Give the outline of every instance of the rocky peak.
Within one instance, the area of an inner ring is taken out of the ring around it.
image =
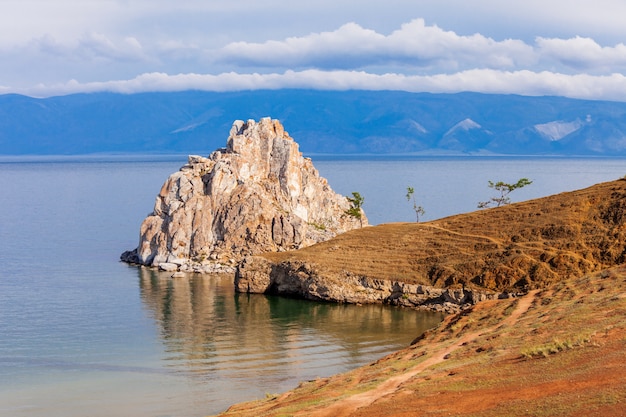
[[[157,197],[153,213],[141,224],[139,245],[136,249],[122,254],[122,260],[166,269],[201,272],[210,272],[230,269],[246,256],[265,252],[297,249],[329,239],[341,233],[361,226],[359,220],[344,214],[349,207],[346,198],[334,192],[313,166],[311,160],[302,156],[296,143],[277,120],[266,118],[257,121],[234,121],[225,148],[214,151],[209,157],[189,156],[188,163],[167,179]]]

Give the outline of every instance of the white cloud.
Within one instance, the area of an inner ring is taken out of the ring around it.
[[[117,2],[108,0],[98,1],[72,0],[57,0],[53,1],[39,0],[1,0],[0,26],[2,30],[1,44],[8,45],[25,43],[32,39],[48,35],[66,41],[76,37],[88,30],[101,30],[109,26],[120,6]]]
[[[603,47],[591,38],[578,37],[567,39],[545,38],[539,37],[536,42],[540,53],[543,58],[547,60],[552,59],[572,68],[579,70],[604,71],[619,68],[626,68],[626,45],[620,43],[612,47]]]
[[[148,59],[139,40],[133,37],[128,37],[115,41],[100,33],[90,32],[82,36],[78,41],[69,43],[58,41],[50,35],[45,35],[40,38],[34,40],[29,44],[40,53],[53,56],[55,59],[59,58],[75,60],[94,61],[143,61]]]
[[[253,68],[270,70],[299,69],[363,69],[372,72],[396,72],[449,73],[478,68],[518,71],[525,69],[537,72],[544,70],[563,72],[587,71],[596,74],[606,74],[626,70],[626,47],[622,42],[612,46],[602,46],[592,38],[575,37],[566,39],[537,37],[532,45],[518,39],[507,39],[498,41],[478,33],[470,35],[460,35],[452,31],[446,31],[435,25],[427,25],[423,19],[414,19],[389,34],[383,34],[354,23],[345,24],[334,31],[315,33],[300,37],[292,37],[281,40],[272,40],[261,43],[241,42],[231,43],[213,53],[217,62],[241,68]]]
[[[626,96],[626,76],[619,74],[597,76],[580,74],[572,75],[547,72],[486,70],[487,69],[464,71],[452,74],[423,75],[383,74],[373,74],[360,71],[329,71],[311,70],[266,74],[251,74],[223,73],[218,75],[188,74],[169,75],[164,73],[145,73],[133,79],[103,82],[81,83],[74,80],[67,83],[54,85],[41,85],[22,91],[10,91],[41,97],[82,92],[99,92],[106,91],[128,94],[141,92],[198,90],[219,92],[263,89],[304,88],[327,90],[347,90],[352,89],[375,90],[397,90],[415,92],[452,93],[461,91],[529,95],[552,95],[586,99],[605,99],[623,101]]]
[[[76,53],[87,58],[103,59],[121,61],[126,61],[145,60],[143,48],[140,42],[135,37],[126,37],[116,42],[102,34],[93,32],[84,36],[79,42]]]
[[[517,65],[529,65],[535,61],[535,54],[532,47],[519,40],[511,40],[497,41],[479,34],[468,36],[461,36],[451,31],[445,31],[437,26],[428,26],[423,19],[415,19],[388,35],[381,34],[354,23],[349,23],[332,32],[313,33],[303,37],[293,37],[280,41],[267,41],[263,43],[236,42],[225,46],[217,52],[217,60],[241,66],[255,66],[275,68],[282,66],[298,68],[361,68],[376,65],[391,65],[398,64],[422,68],[435,67],[453,70],[478,66],[493,68],[513,68]]]
[[[218,91],[265,88],[380,89],[444,92],[468,91],[564,95],[574,97],[623,100],[626,65],[626,28],[622,18],[626,3],[615,0],[557,0],[550,2],[531,0],[521,3],[480,0],[471,3],[454,0],[392,0],[370,3],[354,0],[322,0],[304,3],[282,0],[190,0],[178,3],[165,0],[3,0],[0,16],[0,93],[15,92],[43,96],[89,91],[168,91],[193,88]]]

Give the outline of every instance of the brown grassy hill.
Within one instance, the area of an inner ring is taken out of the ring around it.
[[[447,318],[436,328],[419,337],[415,344],[367,366],[334,377],[305,382],[293,391],[260,401],[233,406],[223,416],[369,416],[623,416],[626,409],[626,266],[621,265],[626,259],[626,180],[618,180],[571,192],[499,208],[455,216],[420,224],[388,224],[349,232],[334,239],[299,251],[264,255],[272,274],[292,267],[294,276],[317,285],[325,279],[339,282],[351,276],[435,286],[470,287],[527,293],[517,298],[483,301]]]
[[[343,234],[331,240],[297,251],[262,255],[274,265],[282,264],[312,265],[317,275],[337,278],[348,275],[443,287],[480,288],[497,291],[521,292],[544,287],[554,282],[609,267],[626,261],[626,180],[621,180],[598,184],[588,188],[506,206],[459,215],[423,223],[397,223],[368,227]]]
[[[364,417],[415,416],[623,416],[626,409],[626,265],[577,278],[571,278],[538,290],[533,290],[521,298],[485,301],[455,315],[450,315],[436,328],[426,333],[412,346],[384,358],[370,365],[333,377],[304,382],[293,391],[255,402],[233,406],[223,416],[253,417],[272,416],[360,416]]]

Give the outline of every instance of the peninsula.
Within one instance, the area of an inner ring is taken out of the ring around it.
[[[626,180],[621,180],[598,184],[588,188],[487,210],[482,210],[423,223],[391,223],[351,231],[333,239],[302,250],[279,253],[267,253],[245,259],[239,266],[236,276],[236,288],[243,292],[269,292],[318,300],[354,303],[385,303],[453,312],[482,300],[511,297],[567,279],[608,268],[626,261]]]

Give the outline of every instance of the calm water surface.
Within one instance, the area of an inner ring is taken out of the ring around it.
[[[376,306],[341,306],[234,293],[231,276],[198,276],[173,280],[167,275],[118,263],[119,253],[136,246],[140,222],[151,211],[157,193],[165,178],[185,163],[185,157],[131,159],[118,157],[58,160],[0,161],[0,179],[3,185],[0,213],[0,416],[200,416],[219,412],[231,404],[290,389],[301,381],[345,371],[374,360],[409,343],[416,336],[439,320],[439,316]],[[414,220],[411,206],[404,198],[407,186],[413,186],[428,220],[475,209],[477,202],[491,197],[486,180],[514,181],[523,176],[535,181],[512,196],[515,201],[571,190],[626,175],[626,159],[433,158],[378,160],[335,160],[314,157],[314,163],[336,191],[346,195],[358,190],[365,198],[365,208],[371,223]]]

